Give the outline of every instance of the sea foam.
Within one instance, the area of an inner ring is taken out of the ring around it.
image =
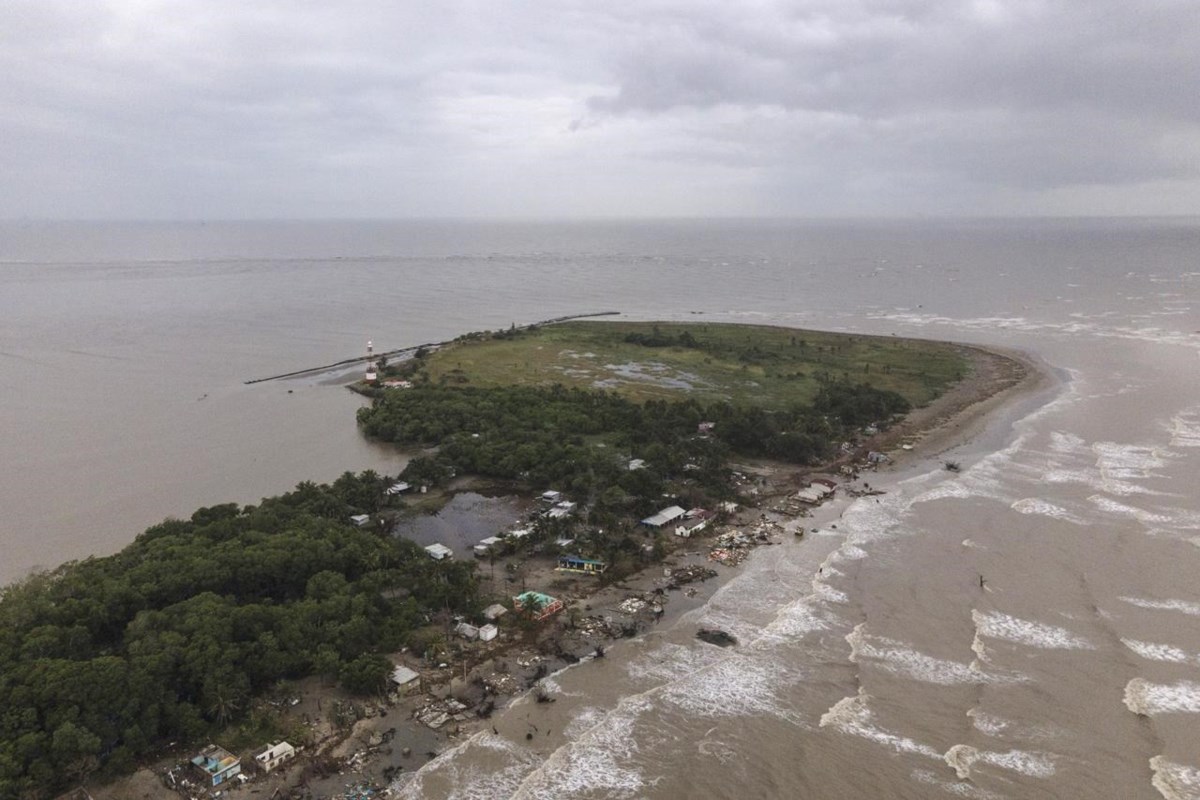
[[[1124,702],[1128,709],[1137,714],[1150,716],[1173,713],[1200,713],[1200,683],[1181,681],[1171,684],[1154,684],[1142,678],[1134,678],[1127,683],[1124,694]]]
[[[398,798],[416,800],[429,796],[431,787],[426,786],[426,780],[437,778],[453,788],[447,797],[452,800],[487,800],[491,798],[508,796],[518,789],[525,777],[540,766],[541,758],[504,738],[485,731],[474,735],[461,745],[446,752],[427,764],[414,774],[403,775],[390,786]],[[462,757],[471,749],[494,751],[488,760],[500,759],[505,765],[499,768],[486,770],[465,766],[472,760]]]
[[[1053,758],[1047,754],[1016,750],[997,752],[982,750],[966,745],[960,744],[952,747],[944,754],[944,761],[955,770],[959,779],[969,779],[974,765],[979,762],[1016,772],[1030,777],[1043,778],[1050,778],[1056,771]]]
[[[1200,656],[1192,655],[1177,647],[1165,644],[1146,642],[1122,638],[1122,643],[1136,654],[1148,660],[1182,664],[1193,663],[1200,663]]]
[[[832,729],[842,733],[858,736],[883,745],[896,752],[920,755],[935,759],[941,759],[943,755],[933,748],[909,738],[895,734],[878,727],[874,723],[872,714],[868,707],[870,697],[860,690],[859,694],[841,699],[820,718],[819,727]]]
[[[865,630],[866,623],[861,623],[845,638],[851,647],[850,661],[858,663],[864,658],[872,660],[881,669],[919,681],[942,685],[954,685],[992,683],[1012,683],[1021,680],[987,674],[976,664],[969,665],[949,660],[936,658],[920,652],[902,643],[885,637],[868,635]]]
[[[1168,428],[1171,437],[1170,444],[1174,447],[1193,448],[1200,447],[1200,409],[1193,408],[1183,412],[1171,418]]]
[[[1060,506],[1038,498],[1024,498],[1013,503],[1011,509],[1023,514],[1044,516],[1069,522],[1078,525],[1087,525],[1086,521],[1078,517]]]
[[[1124,596],[1120,598],[1123,602],[1142,608],[1157,610],[1169,610],[1176,611],[1193,616],[1200,616],[1200,603],[1176,599],[1158,600]]]
[[[1153,775],[1151,782],[1155,789],[1167,800],[1200,800],[1200,769],[1172,762],[1160,755],[1151,758],[1149,762]]]
[[[604,715],[603,719],[573,742],[560,748],[534,771],[528,774],[519,786],[507,795],[516,798],[559,798],[577,793],[599,793],[607,797],[632,797],[644,792],[646,782],[640,771],[628,765],[638,754],[639,742],[646,740],[634,732],[637,719],[652,706],[647,696],[639,695],[622,701],[616,710]]]
[[[779,703],[777,697],[780,684],[793,685],[804,677],[769,658],[749,658],[735,655],[663,687],[660,697],[664,700],[691,714],[706,717],[774,716],[801,726],[805,725],[797,714]]]
[[[973,609],[972,618],[980,635],[1024,645],[1046,649],[1095,649],[1095,646],[1084,638],[1063,628],[1043,623],[1018,618],[998,612],[984,613]]]
[[[1019,738],[1025,740],[1046,740],[1060,738],[1065,734],[1064,730],[1046,723],[1032,724],[1013,721],[984,711],[977,707],[967,710],[967,716],[971,719],[972,725],[977,731],[992,737]]]
[[[952,795],[973,800],[1002,800],[1006,796],[986,790],[971,783],[962,781],[953,782],[944,780],[929,770],[920,769],[912,771],[912,777],[923,784],[936,787]]]

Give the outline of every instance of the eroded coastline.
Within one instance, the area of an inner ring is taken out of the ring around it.
[[[643,570],[613,586],[569,595],[587,633],[564,636],[543,630],[537,642],[500,642],[479,657],[463,678],[462,665],[453,664],[425,675],[424,691],[397,698],[386,714],[374,713],[341,732],[330,729],[319,758],[312,759],[301,789],[288,780],[301,797],[339,797],[345,785],[401,788],[435,754],[450,760],[457,745],[507,732],[514,739],[537,732],[525,745],[546,753],[561,745],[564,731],[539,726],[537,711],[550,708],[537,700],[557,701],[549,676],[606,652],[608,658],[622,658],[622,638],[633,629],[639,637],[649,631],[693,626],[689,619],[714,595],[740,572],[707,559],[712,541],[695,541],[673,553],[664,564]],[[898,476],[941,467],[940,457],[947,449],[964,443],[1002,409],[1010,407],[1045,384],[1047,377],[1036,365],[1013,355],[971,346],[972,374],[950,393],[910,415],[902,424],[864,445],[872,449],[887,448],[892,460],[861,472],[856,482],[841,476],[842,492],[885,492]],[[844,497],[799,517],[787,500],[801,480],[821,473],[777,464],[763,464],[767,479],[757,508],[745,509],[728,521],[728,528],[747,530],[767,524],[771,547],[803,547],[793,533],[800,527],[833,525],[849,501]],[[674,591],[664,589],[663,569],[712,568],[717,574]],[[455,696],[478,700],[480,686],[503,688],[482,698],[494,710],[485,718],[455,710]],[[622,619],[621,605],[633,598],[646,598],[640,610]],[[446,711],[452,711],[436,732],[426,724]],[[515,719],[512,703],[520,699],[525,719]],[[413,785],[408,792],[431,790],[437,778],[427,786]],[[503,722],[492,720],[505,707],[511,709]],[[657,598],[662,614],[649,612]],[[759,552],[750,558],[770,558],[769,553]],[[440,765],[432,764],[429,774],[436,775]]]

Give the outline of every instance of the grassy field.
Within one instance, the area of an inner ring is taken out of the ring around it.
[[[509,338],[459,341],[428,356],[426,369],[433,382],[478,386],[559,384],[584,388],[607,388],[637,401],[674,398],[686,391],[703,400],[720,399],[772,408],[811,400],[817,391],[819,373],[896,391],[919,407],[966,375],[969,362],[955,345],[890,338],[729,324],[578,321],[544,327]],[[656,347],[626,340],[629,334],[671,344]]]

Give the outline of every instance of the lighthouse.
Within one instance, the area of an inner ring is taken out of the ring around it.
[[[369,382],[375,382],[378,376],[374,359],[373,348],[373,342],[368,339],[367,346],[367,367],[365,375],[365,380]]]

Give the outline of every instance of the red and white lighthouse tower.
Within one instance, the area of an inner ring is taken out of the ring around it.
[[[375,381],[378,377],[376,364],[374,359],[373,348],[373,342],[368,339],[367,346],[367,367],[365,376],[365,380],[369,382]]]

